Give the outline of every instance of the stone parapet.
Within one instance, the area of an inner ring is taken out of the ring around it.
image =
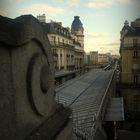
[[[22,16],[15,19],[11,19],[0,16],[0,78],[0,126],[0,139],[5,140],[20,140],[25,138],[31,135],[31,133],[41,126],[46,120],[55,114],[58,109],[58,106],[54,99],[55,95],[54,90],[54,70],[52,53],[48,39],[46,36],[41,24],[37,19],[30,15],[25,15],[27,16]],[[69,116],[64,114],[66,120],[68,120]],[[59,112],[67,109],[62,110],[59,107]]]

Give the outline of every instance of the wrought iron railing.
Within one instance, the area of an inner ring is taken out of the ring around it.
[[[131,47],[136,48],[140,48],[140,44],[126,43],[128,44],[121,44],[121,47]]]
[[[140,83],[120,83],[120,87],[123,88],[133,88],[131,89],[136,88],[134,89],[139,88],[140,88]]]
[[[63,42],[54,41],[50,41],[51,46],[59,46],[72,47],[74,49],[75,48],[75,44],[81,47],[81,44],[77,42],[76,41],[73,45],[71,44],[70,44]]]
[[[132,69],[132,73],[138,75],[140,74],[140,69]]]

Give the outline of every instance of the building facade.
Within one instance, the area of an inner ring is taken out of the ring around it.
[[[89,53],[85,53],[84,56],[84,64],[86,65],[90,65],[90,54]]]
[[[111,55],[107,53],[105,54],[99,54],[98,57],[98,64],[105,64],[110,62]]]
[[[97,65],[98,63],[98,51],[91,51],[90,54],[90,64],[93,65]]]
[[[113,57],[112,57],[111,53],[103,53],[105,54],[101,53],[98,53],[98,51],[90,51],[89,53],[85,53],[85,64],[88,65],[92,66],[103,65],[111,62]]]
[[[126,20],[124,26],[121,31],[121,40],[120,53],[121,59],[120,63],[121,77],[121,93],[124,98],[125,108],[126,113],[127,113],[132,117],[136,117],[140,116],[140,75],[140,19],[136,19],[134,22],[133,21],[129,27],[129,24]]]
[[[74,71],[74,70],[83,71],[84,59],[84,29],[82,24],[78,16],[75,16],[71,26],[71,28],[72,29],[63,27],[61,22],[55,22],[51,21],[50,23],[43,23],[43,27],[44,27],[50,42],[54,59],[54,64],[56,72],[57,71],[63,70]]]
[[[37,17],[37,18],[41,23],[45,23],[46,22],[46,18],[45,14],[40,15],[40,13]]]

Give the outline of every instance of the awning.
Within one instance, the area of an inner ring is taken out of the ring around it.
[[[121,97],[119,98],[111,98],[109,102],[105,116],[104,121],[123,121],[124,119],[124,113],[123,98]]]

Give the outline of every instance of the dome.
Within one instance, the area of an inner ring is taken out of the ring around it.
[[[71,28],[72,33],[74,32],[72,31],[82,30],[83,32],[83,25],[80,20],[79,17],[80,16],[74,16],[74,19],[72,23]]]
[[[126,20],[125,19],[124,25],[121,31],[121,33],[125,31],[125,30],[129,30],[130,29],[129,22]]]
[[[129,26],[129,22],[126,20],[125,19],[124,26]]]

